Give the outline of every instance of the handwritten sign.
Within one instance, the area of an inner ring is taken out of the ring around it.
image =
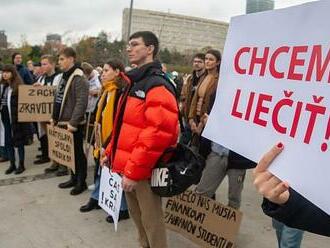
[[[39,86],[19,85],[18,108],[18,118],[19,122],[45,122],[50,121],[53,108],[53,103],[55,91],[55,87],[51,86]]]
[[[187,191],[179,195],[168,199],[165,205],[164,217],[167,228],[168,228],[181,234],[200,246],[209,248],[213,247],[225,247],[230,248],[234,247],[235,238],[239,230],[242,217],[242,213],[232,208],[223,205],[207,197]]]
[[[102,169],[100,185],[99,200],[98,204],[113,218],[115,227],[115,231],[117,231],[117,228],[119,216],[120,211],[121,201],[123,190],[121,184],[122,179],[117,173],[113,173],[108,170],[110,169],[104,166]]]
[[[205,130],[204,136],[235,151],[252,160],[258,161],[265,152],[280,141],[285,144],[284,150],[271,165],[270,171],[283,180],[288,181],[290,186],[325,211],[330,215],[330,197],[324,197],[324,192],[330,189],[330,108],[330,30],[326,24],[330,22],[330,1],[318,1],[294,7],[242,16],[234,17],[231,22],[226,42],[220,75],[220,80],[215,103]]]
[[[60,164],[69,167],[74,173],[75,171],[75,162],[74,145],[73,134],[65,129],[50,125],[47,125],[47,131],[49,151],[49,157]]]

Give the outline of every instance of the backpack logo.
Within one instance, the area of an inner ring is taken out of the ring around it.
[[[144,99],[145,97],[145,92],[141,90],[137,90],[136,92],[135,90],[135,95],[139,97],[140,98]]]
[[[156,168],[152,170],[151,185],[153,187],[163,187],[167,186],[168,172],[168,168]]]
[[[181,176],[182,175],[185,175],[188,168],[186,167],[184,170],[180,171]]]

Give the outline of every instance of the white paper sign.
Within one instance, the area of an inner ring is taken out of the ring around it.
[[[282,179],[289,182],[290,186],[303,195],[330,215],[330,198],[323,193],[330,191],[330,53],[330,1],[325,0],[306,4],[289,8],[236,17],[232,18],[225,46],[216,100],[203,135],[208,138],[233,150],[254,161],[258,161],[265,152],[280,141],[284,144],[284,150],[272,164],[270,171]]]
[[[111,215],[114,221],[115,229],[115,231],[117,231],[117,227],[119,216],[120,211],[122,194],[123,192],[121,184],[122,182],[122,178],[116,173],[111,173],[107,167],[102,168],[100,185],[99,200],[98,202],[100,207],[104,210],[110,215]]]

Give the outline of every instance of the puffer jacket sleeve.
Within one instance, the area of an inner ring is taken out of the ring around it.
[[[129,178],[136,181],[143,180],[150,178],[151,172],[157,161],[163,153],[165,149],[176,144],[178,133],[178,109],[176,100],[174,95],[167,90],[164,86],[160,86],[153,88],[147,93],[145,101],[145,122],[146,128],[143,129],[139,135],[138,139],[125,167],[124,175]]]

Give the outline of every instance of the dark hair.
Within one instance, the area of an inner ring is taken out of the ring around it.
[[[215,57],[216,57],[218,63],[219,61],[219,65],[217,66],[217,70],[219,73],[222,56],[221,58],[221,52],[219,50],[211,49],[207,51],[205,55],[207,54],[211,54]]]
[[[73,57],[75,61],[76,57],[76,51],[71,47],[67,47],[63,49],[59,52],[59,55],[63,55],[68,58],[69,57]]]
[[[153,32],[149,31],[140,31],[133,34],[129,37],[129,40],[138,38],[142,38],[146,46],[154,45],[153,57],[154,59],[157,55],[159,50],[159,41],[157,37]]]
[[[119,60],[115,59],[111,59],[113,60],[109,60],[108,62],[104,63],[108,65],[114,70],[118,70],[117,69],[121,72],[124,72],[125,70],[124,64]]]
[[[50,64],[55,65],[56,63],[56,59],[53,55],[47,54],[43,55],[42,54],[40,61],[44,59],[47,59]]]
[[[204,62],[205,58],[205,54],[203,53],[196,53],[193,57],[193,59],[197,58],[203,60]]]
[[[11,72],[12,76],[12,79],[8,82],[10,87],[13,89],[13,95],[17,95],[18,93],[18,85],[23,84],[23,82],[14,65],[10,65],[8,64],[3,66],[3,72]],[[4,81],[3,78],[2,81]]]
[[[14,60],[17,55],[22,55],[20,54],[22,53],[16,52],[12,54],[12,64],[14,64]]]
[[[112,59],[105,63],[105,64],[109,65],[113,70],[118,70],[123,73],[125,72],[125,68],[123,63],[120,60],[116,59]],[[118,76],[115,80],[117,87],[120,87],[118,88],[123,89],[128,83],[122,76]]]

